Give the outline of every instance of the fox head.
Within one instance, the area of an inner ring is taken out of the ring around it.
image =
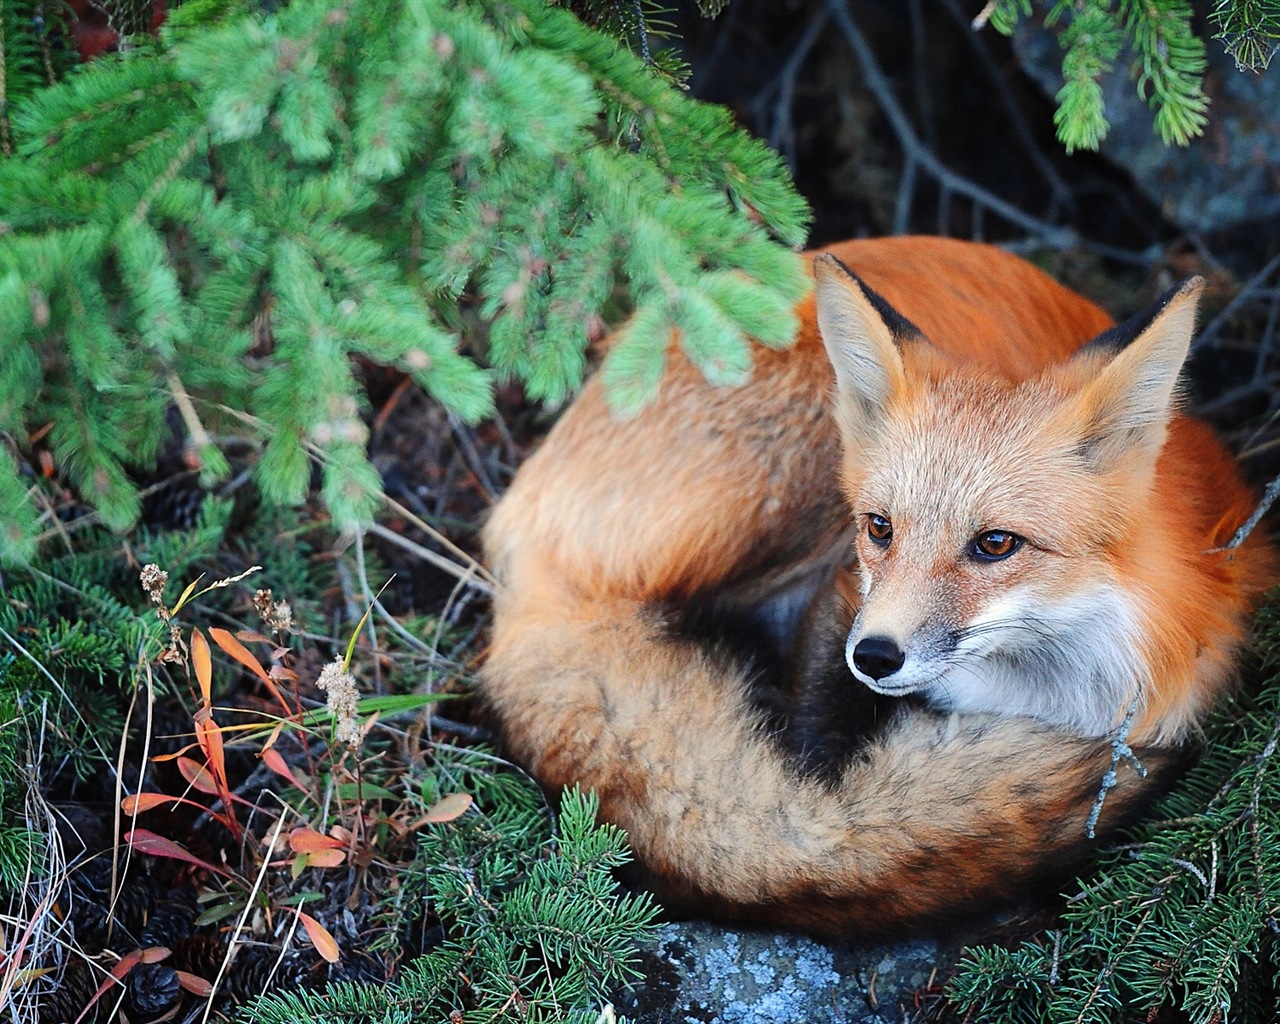
[[[835,412],[844,442],[843,486],[854,518],[862,600],[847,641],[846,661],[859,681],[885,695],[919,694],[938,709],[1032,716],[1091,736],[1108,734],[1142,698],[1152,672],[1145,611],[1148,597],[1122,566],[1145,543],[1144,518],[1152,505],[1156,467],[1178,400],[1178,378],[1193,336],[1201,279],[1181,283],[1147,310],[1029,380],[1010,380],[945,354],[829,253],[815,260],[818,325],[835,374]]]

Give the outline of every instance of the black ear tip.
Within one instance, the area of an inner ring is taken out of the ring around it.
[[[868,289],[863,281],[847,265],[831,252],[823,252],[816,255],[813,260],[815,272],[845,277],[856,283],[865,293]]]
[[[1202,292],[1206,282],[1202,276],[1192,275],[1165,290],[1157,299],[1144,309],[1134,314],[1124,321],[1105,331],[1081,348],[1081,352],[1102,350],[1117,353],[1136,341],[1171,304],[1185,300],[1196,301]]]
[[[814,257],[815,272],[825,277],[841,276],[854,284],[880,317],[898,341],[914,340],[923,337],[922,332],[833,253],[825,252]]]

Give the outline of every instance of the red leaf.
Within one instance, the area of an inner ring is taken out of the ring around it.
[[[212,984],[204,978],[185,971],[175,971],[180,987],[200,998],[206,998],[212,994],[214,990]]]
[[[134,829],[124,835],[124,841],[134,850],[143,854],[182,861],[201,867],[228,878],[236,877],[228,870],[197,857],[175,842],[144,829]]]
[[[237,639],[246,643],[254,642],[267,643],[272,643],[271,638],[258,633],[246,630],[239,630],[234,634]]]
[[[273,748],[262,751],[261,760],[274,772],[289,781],[300,790],[306,793],[306,788],[293,772],[281,754]]]
[[[79,1024],[92,1009],[112,984],[120,984],[130,971],[140,963],[154,963],[162,960],[170,955],[170,950],[162,947],[153,947],[145,950],[135,950],[125,954],[117,961],[92,997],[75,1020],[75,1024]]]

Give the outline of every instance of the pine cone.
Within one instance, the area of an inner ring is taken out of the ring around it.
[[[95,975],[88,962],[78,955],[68,961],[62,974],[52,991],[38,1000],[38,1019],[41,1024],[69,1024],[76,1019],[94,997],[98,985]]]
[[[227,975],[227,990],[237,1002],[243,1002],[274,989],[292,990],[302,987],[306,976],[306,965],[301,956],[294,952],[287,953],[277,969],[276,963],[280,955],[278,949],[259,946],[247,946],[239,950]]]
[[[194,929],[194,922],[199,910],[195,894],[188,890],[172,890],[153,902],[140,935],[140,943],[143,948],[161,946],[173,949],[180,941],[192,936]]]
[[[175,969],[185,971],[212,982],[220,973],[227,951],[227,943],[221,935],[210,931],[199,931],[174,943],[171,947],[173,955],[169,962]]]
[[[126,991],[121,1007],[122,1014],[132,1024],[154,1024],[176,1009],[182,994],[176,971],[165,963],[141,963],[134,966],[126,977]]]

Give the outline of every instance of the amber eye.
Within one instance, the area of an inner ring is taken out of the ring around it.
[[[974,557],[983,561],[997,561],[1008,557],[1020,548],[1023,539],[1012,532],[1000,530],[983,532],[975,538],[971,546],[971,552]]]
[[[872,514],[867,517],[867,530],[869,538],[880,547],[887,547],[891,540],[893,532],[892,525],[889,519],[877,514]]]

